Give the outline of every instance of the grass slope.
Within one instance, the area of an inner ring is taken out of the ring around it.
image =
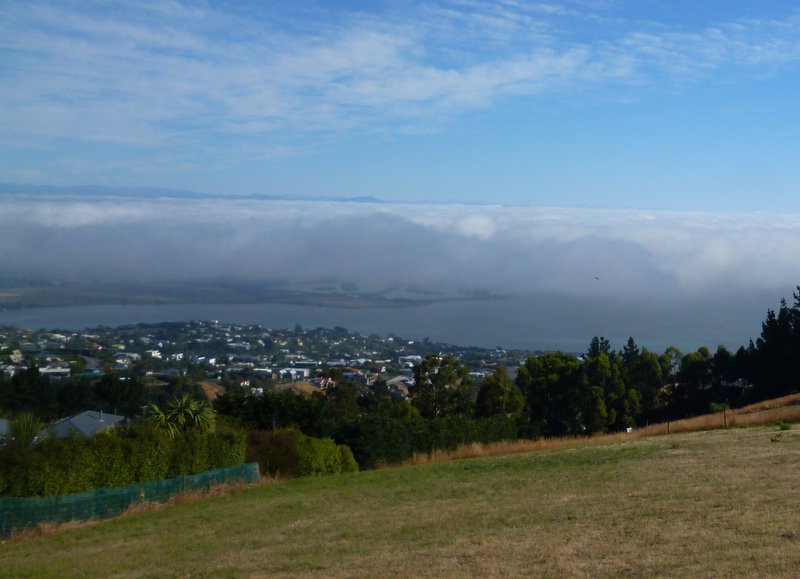
[[[62,576],[277,576],[300,575],[337,576],[622,576],[796,576],[800,563],[800,494],[795,491],[800,475],[800,430],[779,431],[773,427],[752,428],[674,435],[500,457],[481,458],[266,485],[236,494],[6,543],[0,547],[0,575],[35,577]]]

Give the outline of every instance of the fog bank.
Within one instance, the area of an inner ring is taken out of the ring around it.
[[[751,312],[772,308],[800,282],[800,215],[673,213],[651,211],[448,205],[423,205],[231,199],[160,199],[7,195],[0,198],[0,275],[25,274],[51,280],[93,279],[117,283],[177,283],[213,279],[293,286],[344,284],[351,292],[376,292],[387,297],[430,296],[449,297],[480,296],[513,297],[545,295],[562,303],[566,313],[571,299],[582,306],[627,311],[626,318],[642,322],[629,333],[647,329],[648,320],[668,312],[675,325],[715,322],[697,319],[704,312],[736,317],[736,310]],[[681,304],[687,304],[685,320],[681,320]],[[748,335],[757,335],[757,324]]]

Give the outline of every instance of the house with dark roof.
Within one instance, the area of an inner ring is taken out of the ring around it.
[[[0,418],[0,446],[4,445],[5,439],[9,436],[10,430],[10,421],[4,418]]]
[[[102,431],[116,426],[122,424],[127,424],[130,420],[126,417],[101,411],[91,411],[87,410],[79,414],[65,418],[46,428],[39,435],[46,435],[64,438],[74,434],[80,436],[89,437]]]

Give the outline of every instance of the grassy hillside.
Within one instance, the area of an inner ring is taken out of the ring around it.
[[[418,576],[507,575],[562,576],[796,576],[800,563],[800,493],[795,492],[800,475],[800,429],[781,431],[774,427],[749,428],[633,439],[589,446],[424,465],[268,485],[236,494],[46,535],[7,542],[0,547],[0,574],[16,576],[276,576],[299,575],[340,576]]]

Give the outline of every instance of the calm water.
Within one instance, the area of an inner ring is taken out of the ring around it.
[[[704,345],[714,349],[721,343],[734,350],[757,335],[769,303],[761,301],[750,304],[679,304],[671,305],[601,304],[594,301],[539,296],[535,297],[449,302],[400,308],[374,308],[362,309],[266,304],[229,305],[212,304],[158,305],[115,305],[33,308],[0,311],[0,324],[32,329],[54,329],[77,330],[100,325],[113,327],[126,324],[216,319],[224,323],[250,323],[275,328],[290,328],[298,324],[307,328],[340,326],[364,334],[392,334],[411,339],[429,338],[433,341],[469,346],[516,348],[534,350],[560,349],[567,351],[584,351],[593,335],[604,335],[619,349],[630,335],[640,344],[660,353],[671,344],[687,352]]]

